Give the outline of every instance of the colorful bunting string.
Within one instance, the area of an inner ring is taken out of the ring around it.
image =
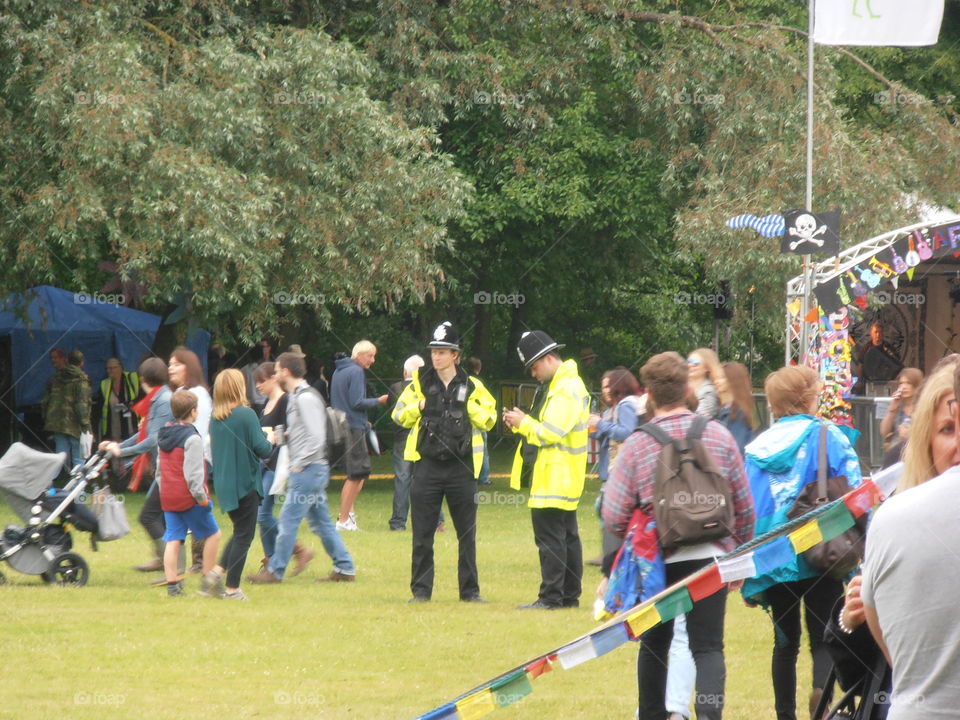
[[[858,488],[830,503],[748,542],[704,568],[642,603],[619,614],[590,632],[555,650],[517,667],[483,684],[454,700],[419,716],[416,720],[475,720],[516,702],[533,692],[531,681],[552,670],[555,662],[566,670],[610,652],[632,640],[637,640],[646,631],[692,609],[694,603],[717,592],[727,583],[755,576],[793,562],[798,554],[823,541],[832,539],[851,527],[857,519],[882,500],[882,495],[872,480],[866,479]]]

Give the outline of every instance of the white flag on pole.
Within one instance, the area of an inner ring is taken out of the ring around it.
[[[916,46],[933,45],[937,43],[944,9],[944,0],[814,0],[815,8],[814,41],[819,44],[830,45],[875,46]]]

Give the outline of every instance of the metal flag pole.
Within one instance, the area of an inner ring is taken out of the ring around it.
[[[808,9],[808,56],[807,79],[807,116],[806,139],[806,169],[805,210],[812,213],[813,175],[813,142],[814,120],[814,84],[813,80],[814,64],[814,0],[809,0]],[[809,340],[809,327],[806,317],[810,309],[809,303],[812,280],[811,254],[807,253],[803,255],[803,278],[800,317],[800,343],[798,357],[798,361],[802,361],[803,355],[808,350]]]

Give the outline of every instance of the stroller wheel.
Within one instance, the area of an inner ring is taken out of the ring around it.
[[[66,552],[56,557],[48,571],[42,573],[41,577],[45,582],[60,585],[66,585],[79,587],[85,585],[89,578],[89,566],[81,556],[71,552]]]

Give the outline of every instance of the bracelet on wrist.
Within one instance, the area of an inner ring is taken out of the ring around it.
[[[853,633],[853,629],[849,628],[843,621],[843,610],[842,607],[838,616],[838,625],[840,630],[845,634],[850,635]]]

